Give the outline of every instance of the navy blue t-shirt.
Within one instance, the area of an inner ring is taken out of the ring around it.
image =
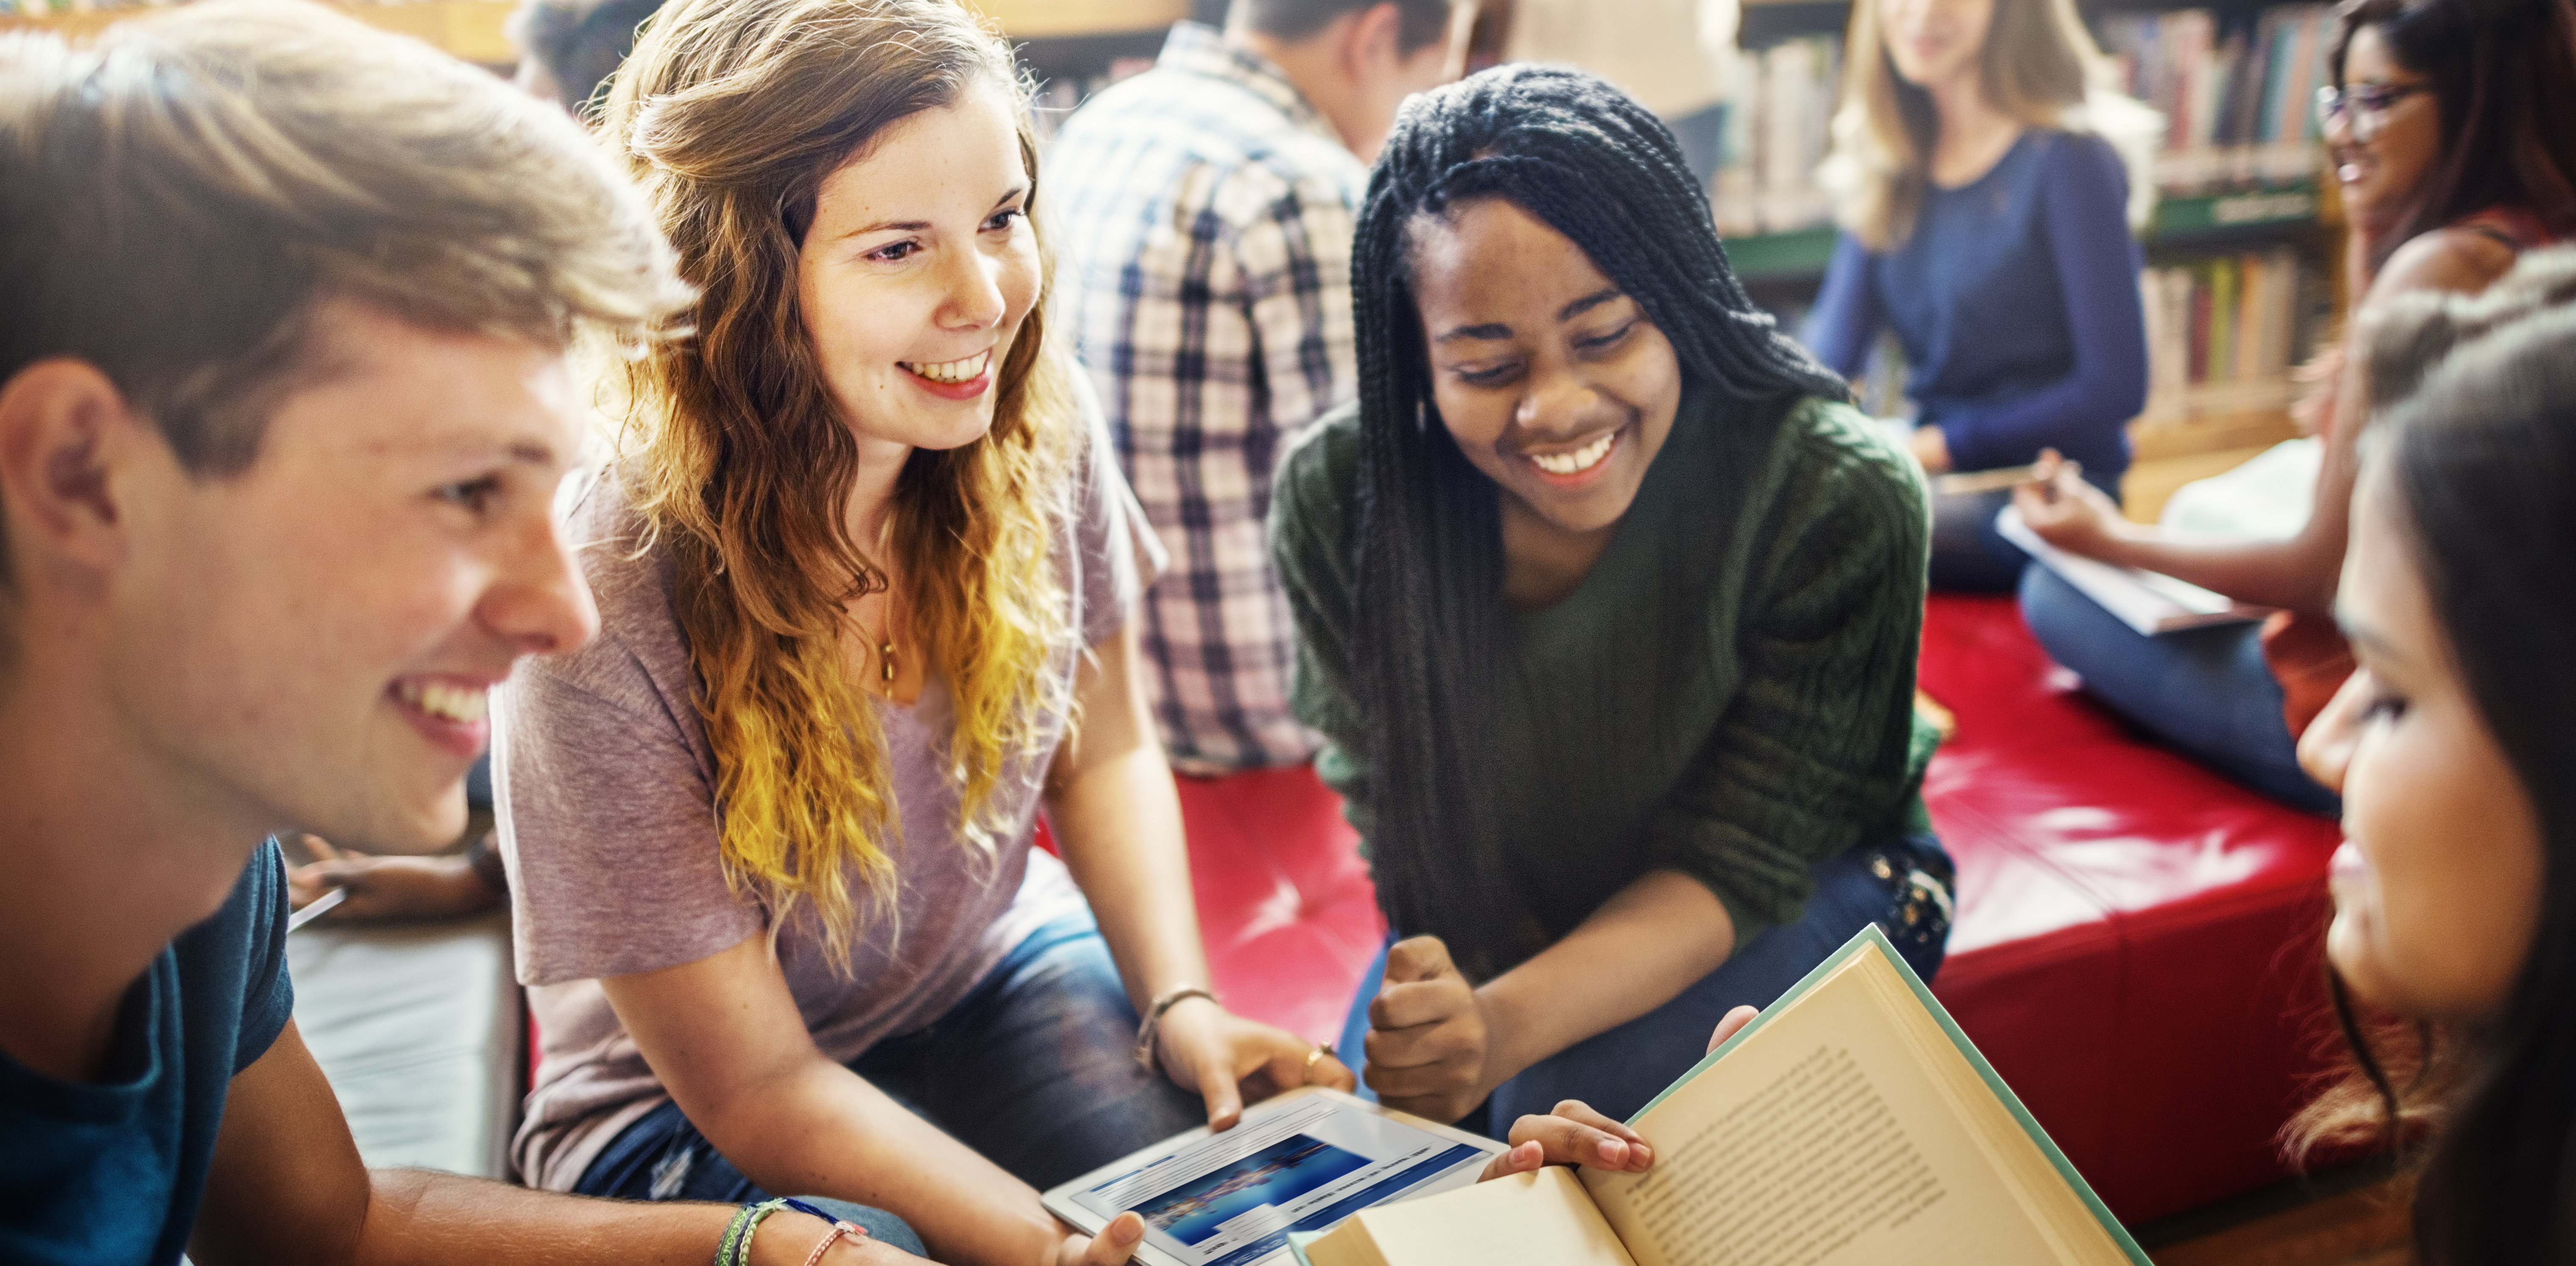
[[[0,1052],[0,1261],[14,1266],[100,1266],[175,1262],[185,1249],[211,1162],[229,1081],[265,1053],[291,1017],[293,997],[285,952],[285,920],[289,907],[281,853],[273,840],[257,849],[222,909],[172,942],[128,993],[118,1018],[106,1073],[97,1084],[72,1084],[34,1073]]]

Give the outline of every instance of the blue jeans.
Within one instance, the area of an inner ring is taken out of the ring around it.
[[[1767,1007],[1863,928],[1876,921],[1886,930],[1910,966],[1929,983],[1943,959],[1950,919],[1953,867],[1936,839],[1925,833],[1884,845],[1859,845],[1812,867],[1814,890],[1799,921],[1759,931],[1716,969],[1652,1012],[1570,1046],[1508,1079],[1457,1125],[1500,1139],[1521,1115],[1548,1113],[1563,1099],[1577,1099],[1618,1120],[1630,1118],[1702,1058],[1716,1022],[1737,1005]],[[1363,976],[1337,1048],[1343,1059],[1364,1076],[1368,1007],[1381,985],[1387,955],[1384,947]],[[1363,1079],[1358,1093],[1374,1100]]]
[[[1088,913],[1052,922],[1023,940],[957,1005],[922,1031],[880,1041],[848,1065],[854,1072],[1016,1177],[1041,1191],[1206,1121],[1203,1100],[1142,1069],[1131,1056],[1138,1020],[1105,944]],[[574,1190],[581,1194],[645,1200],[682,1199],[743,1203],[767,1197],[705,1139],[673,1103],[666,1103],[622,1131],[589,1165]]]
[[[2339,798],[2309,778],[2296,762],[2296,744],[2285,726],[2283,693],[2262,655],[2258,625],[2243,624],[2184,630],[2153,636],[2140,634],[2045,567],[2031,567],[2020,585],[2024,620],[2052,658],[2081,677],[2087,692],[2122,716],[2193,759],[2262,794],[2292,807],[2323,814],[2339,813]]]

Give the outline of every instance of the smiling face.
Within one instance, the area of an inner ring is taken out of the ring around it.
[[[2347,46],[2343,80],[2348,107],[2328,122],[2325,138],[2333,159],[2346,211],[2359,224],[2378,227],[2398,215],[2425,180],[2441,149],[2441,118],[2436,93],[2416,90],[2387,103],[2384,109],[2365,109],[2353,98],[2429,85],[2428,78],[2400,66],[2376,25],[2355,29]]]
[[[1931,89],[1979,76],[1981,57],[1994,14],[1995,0],[1879,0],[1880,36],[1897,75],[1916,87]]]
[[[1446,217],[1418,217],[1411,227],[1412,289],[1423,323],[1435,401],[1448,431],[1469,461],[1503,488],[1508,542],[1512,516],[1563,534],[1585,535],[1609,529],[1626,513],[1673,425],[1683,392],[1680,366],[1668,339],[1572,240],[1510,201],[1485,197],[1456,208]]]
[[[2409,533],[2383,467],[2366,474],[2356,505],[2337,609],[2361,666],[2302,738],[2299,754],[2311,773],[2343,795],[2345,843],[2334,856],[2330,880],[2336,906],[2327,949],[2336,969],[2359,996],[2407,1016],[2439,1020],[2474,1020],[2497,1012],[2528,955],[2539,916],[2544,849],[2535,808],[2464,682],[2417,566]]]
[[[861,156],[838,169],[822,185],[798,264],[802,309],[830,392],[863,446],[952,449],[979,439],[994,422],[997,374],[1041,289],[1039,247],[1024,210],[1032,185],[1022,161],[1011,97],[996,86],[978,83],[949,106],[916,114],[886,129]]]
[[[449,843],[464,829],[463,776],[488,737],[485,695],[524,653],[572,649],[596,630],[596,612],[551,519],[551,502],[581,438],[572,379],[559,352],[497,337],[429,332],[357,303],[326,300],[314,316],[313,372],[273,412],[254,463],[237,475],[200,480],[160,457],[141,468],[120,506],[131,544],[113,579],[105,677],[117,712],[171,785],[200,788],[207,803],[251,816],[266,829],[300,828],[373,850],[416,851]]]

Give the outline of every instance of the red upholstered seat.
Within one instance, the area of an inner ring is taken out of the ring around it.
[[[2278,806],[2128,732],[2037,647],[2011,598],[1933,597],[1927,619],[1920,682],[1958,717],[1958,730],[1927,776],[1926,801],[1959,868],[1960,911],[1935,993],[2115,1212],[2133,1223],[2171,1213],[2286,1177],[2275,1136],[2334,1050],[2320,970],[2325,865],[2340,836],[2334,822]]]
[[[1359,978],[1385,936],[1385,925],[1354,832],[1342,815],[1340,800],[1305,766],[1245,772],[1218,779],[1178,778],[1202,931],[1216,988],[1233,1009],[1321,1042],[1338,1035]]]
[[[2324,865],[2339,836],[2333,823],[2277,806],[2129,733],[2044,657],[2009,598],[1934,597],[1927,619],[1921,681],[1959,720],[1959,732],[1934,763],[1925,791],[1940,833],[1961,867],[1959,915],[1936,993],[2112,1208],[2131,1222],[2162,1216],[2285,1177],[2273,1137],[2332,1048],[2318,972]],[[1319,1040],[1333,1035],[1383,926],[1335,799],[1303,768],[1181,782],[1201,918],[1218,987],[1237,1009]]]

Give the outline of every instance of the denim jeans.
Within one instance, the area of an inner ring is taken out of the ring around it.
[[[1768,1006],[1868,924],[1881,924],[1915,972],[1929,983],[1942,961],[1951,917],[1953,868],[1937,839],[1925,833],[1883,845],[1859,845],[1812,867],[1814,890],[1798,922],[1762,930],[1739,947],[1722,965],[1652,1012],[1572,1045],[1508,1079],[1457,1125],[1501,1138],[1521,1115],[1548,1113],[1561,1099],[1577,1099],[1616,1119],[1629,1119],[1702,1057],[1716,1022],[1737,1005]],[[1341,1058],[1363,1074],[1368,1005],[1380,989],[1387,954],[1383,948],[1364,974],[1339,1043]],[[1374,1100],[1363,1079],[1359,1093]]]
[[[2241,624],[2184,630],[2153,636],[2141,635],[2045,567],[2032,567],[2020,584],[2023,617],[2051,658],[2082,677],[2087,692],[2119,714],[2195,760],[2264,795],[2295,808],[2323,814],[2339,813],[2339,798],[2307,776],[2297,763],[2295,742],[2286,729],[2283,692],[2262,655],[2257,625]]]
[[[848,1065],[857,1074],[1016,1177],[1042,1190],[1206,1121],[1203,1100],[1142,1069],[1131,1056],[1138,1019],[1104,943],[1089,914],[1054,921],[1024,939],[959,1003],[922,1031],[880,1041]],[[673,1103],[666,1103],[622,1131],[587,1168],[574,1191],[601,1197],[749,1202],[767,1197],[705,1139]]]

